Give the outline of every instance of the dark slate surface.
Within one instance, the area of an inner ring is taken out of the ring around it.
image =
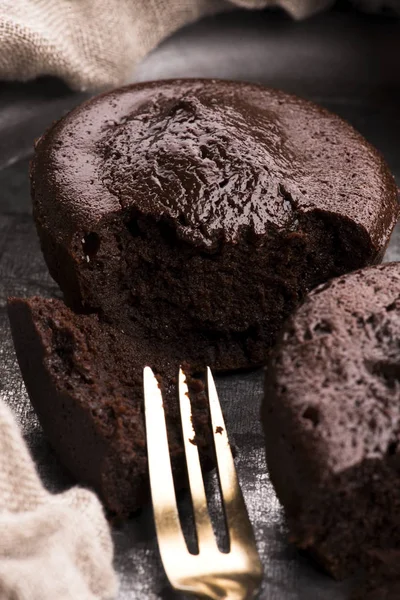
[[[317,17],[302,23],[294,23],[281,14],[238,12],[209,19],[186,29],[164,43],[139,66],[132,78],[140,80],[182,76],[221,77],[257,81],[311,98],[345,117],[382,151],[399,180],[400,176],[400,35],[399,22],[338,12]],[[58,291],[48,274],[41,256],[31,216],[28,181],[28,163],[33,141],[51,122],[85,97],[68,91],[62,83],[46,79],[30,84],[0,84],[0,390],[15,412],[45,483],[53,491],[64,489],[72,483],[47,444],[27,398],[13,351],[5,308],[8,295],[57,295]],[[217,382],[230,434],[238,449],[237,466],[266,574],[259,598],[273,600],[343,600],[349,583],[335,583],[287,544],[284,518],[266,472],[258,413],[262,390],[260,373],[220,377]],[[169,590],[158,557],[150,509],[144,509],[142,513],[114,530],[116,553],[115,562],[121,581],[119,600],[172,600],[177,596]],[[218,520],[217,489],[215,475],[208,480],[213,515]],[[397,260],[400,256],[400,237],[394,234],[386,260]],[[181,499],[182,512],[188,522],[187,497]]]

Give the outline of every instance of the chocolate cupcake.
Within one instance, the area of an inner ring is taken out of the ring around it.
[[[34,216],[45,257],[51,273],[63,291],[67,303],[76,310],[95,312],[128,333],[143,327],[175,346],[194,332],[199,340],[214,347],[214,366],[227,369],[263,364],[267,349],[273,343],[283,322],[307,291],[329,278],[380,261],[399,212],[395,182],[379,154],[347,123],[315,105],[286,94],[250,84],[209,80],[175,80],[129,86],[90,100],[59,121],[38,141],[31,171]]]
[[[368,561],[374,553],[400,549],[400,264],[386,264],[347,275],[317,288],[289,320],[266,370],[265,393],[262,411],[268,468],[278,496],[285,508],[292,539],[300,548],[308,549],[332,575],[342,577]]]

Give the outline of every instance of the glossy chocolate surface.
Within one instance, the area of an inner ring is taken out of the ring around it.
[[[215,80],[172,80],[131,86],[98,97],[77,108],[44,135],[37,146],[33,170],[37,214],[51,227],[58,230],[59,239],[68,238],[77,230],[89,230],[103,217],[130,207],[142,214],[175,218],[178,235],[189,242],[213,249],[219,239],[235,241],[245,229],[257,236],[264,234],[270,225],[279,229],[296,230],[298,215],[315,211],[326,211],[345,216],[366,230],[378,251],[384,247],[397,216],[397,194],[394,181],[380,155],[347,123],[312,103],[256,85]]]

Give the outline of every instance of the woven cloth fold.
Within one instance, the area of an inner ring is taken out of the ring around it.
[[[0,79],[27,80],[43,75],[50,75],[62,78],[74,89],[87,90],[100,90],[123,84],[131,80],[137,63],[162,40],[180,28],[204,16],[232,9],[234,5],[250,9],[259,9],[267,7],[280,7],[287,11],[293,18],[302,19],[331,6],[335,0],[76,0],[0,0]],[[352,0],[358,7],[372,11],[391,10],[400,14],[400,0]]]
[[[0,397],[0,600],[97,600],[115,597],[117,584],[112,564],[113,548],[109,529],[100,503],[94,494],[81,488],[73,488],[64,493],[53,495],[44,489],[17,425],[8,407]]]
[[[136,64],[163,39],[181,27],[204,16],[233,8],[233,4],[226,0],[21,0],[0,0],[0,79],[27,80],[42,75],[50,75],[62,78],[74,89],[101,89],[123,84],[131,78]],[[331,4],[333,0],[233,0],[234,4],[248,8],[257,9],[269,6],[283,6],[294,18],[302,18]]]

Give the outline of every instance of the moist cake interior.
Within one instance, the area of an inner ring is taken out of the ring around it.
[[[267,350],[273,343],[284,321],[308,291],[322,281],[358,267],[371,260],[373,254],[365,233],[348,219],[320,211],[298,216],[294,230],[281,231],[271,225],[264,236],[253,236],[250,230],[244,230],[237,242],[229,244],[221,241],[218,247],[202,251],[178,237],[174,225],[164,218],[159,220],[127,210],[80,239],[75,253],[84,252],[86,259],[79,272],[79,293],[73,288],[65,286],[67,302],[77,310],[93,311],[127,333],[136,332],[138,328],[177,347],[184,345],[187,338],[192,341],[195,349],[187,349],[190,357],[196,350],[196,345],[209,346],[215,368],[224,369],[262,365],[265,361]]]
[[[157,375],[162,390],[168,428],[169,442],[177,486],[182,487],[185,483],[185,474],[176,381],[179,364],[178,354],[144,337],[127,336],[109,325],[99,322],[97,315],[76,315],[59,300],[32,298],[28,300],[10,299],[9,311],[17,354],[34,407],[50,441],[57,450],[63,464],[73,472],[76,478],[95,487],[111,511],[118,514],[128,514],[143,504],[148,498],[147,462],[143,407],[143,366],[150,365]],[[205,469],[211,467],[210,442],[207,398],[202,380],[191,376],[192,367],[184,362],[191,395],[193,420],[196,432],[196,443],[200,451]]]

